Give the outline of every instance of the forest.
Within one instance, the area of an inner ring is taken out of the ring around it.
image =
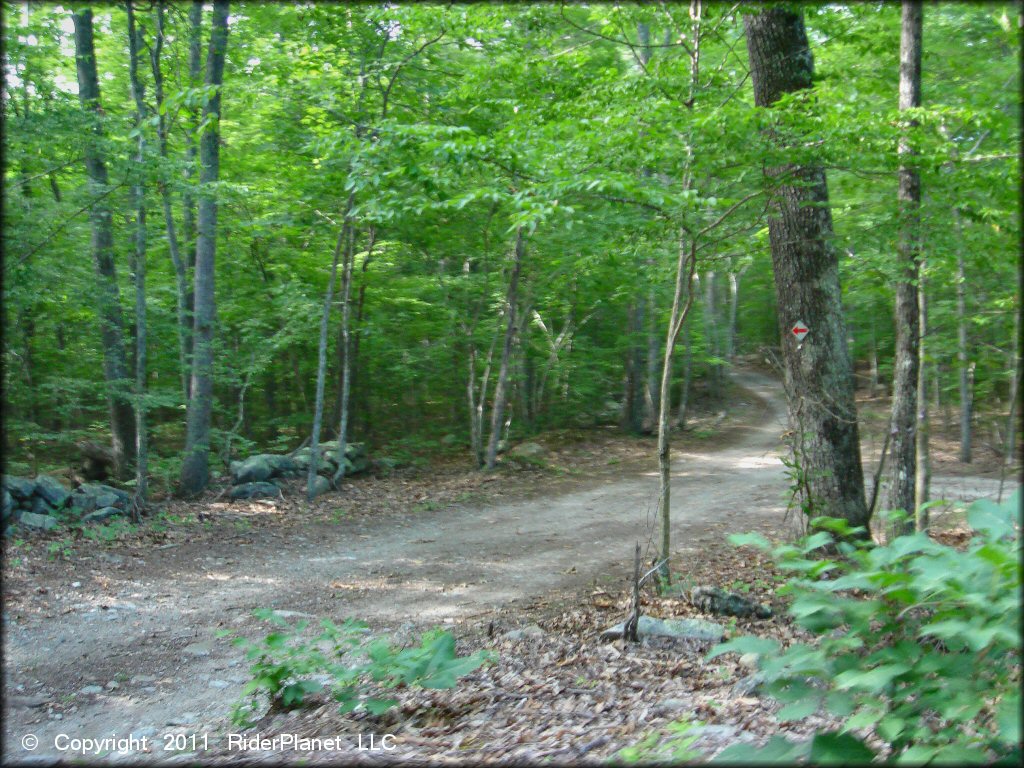
[[[42,755],[69,756],[54,735],[147,737],[158,762],[167,747],[224,762],[263,751],[291,761],[329,748],[228,741],[226,733],[391,736],[385,751],[352,747],[344,759],[889,761],[1019,759],[1020,589],[1017,483],[1021,462],[1020,195],[1021,5],[1009,3],[483,3],[479,4],[127,2],[89,6],[3,3],[3,508],[7,695],[4,761],[25,759],[23,733],[43,733]],[[238,653],[212,637],[235,632],[252,674],[235,679]],[[59,650],[63,642],[87,644],[94,662]],[[173,672],[183,657],[201,677]],[[260,621],[278,628],[257,642]]]

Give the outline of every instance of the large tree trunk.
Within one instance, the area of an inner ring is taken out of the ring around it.
[[[133,409],[130,400],[123,323],[114,257],[111,204],[108,195],[108,174],[102,147],[103,138],[102,115],[93,36],[92,10],[85,9],[73,14],[77,73],[80,100],[84,108],[94,113],[94,127],[85,148],[85,161],[91,196],[96,200],[91,209],[92,231],[91,247],[97,278],[96,298],[104,358],[104,372],[107,385],[112,438],[112,447],[117,474],[124,478],[135,461],[135,429]]]
[[[183,232],[187,262],[187,291],[185,299],[187,321],[194,324],[195,299],[194,284],[198,242],[196,230],[196,201],[191,187],[197,162],[198,151],[195,133],[200,122],[200,114],[198,108],[192,108],[186,121],[185,182],[183,197]],[[188,58],[189,84],[190,88],[200,88],[202,81],[202,32],[203,0],[193,0],[188,16],[189,22],[189,54]],[[194,340],[189,333],[186,366],[191,368]],[[189,370],[187,398],[191,396],[191,374]]]
[[[191,346],[190,340],[191,332],[189,302],[190,291],[187,271],[180,250],[174,218],[169,184],[165,172],[161,170],[158,186],[160,191],[169,252],[175,275],[177,292],[176,303],[178,326],[179,360],[179,372],[184,402],[188,401],[189,385],[189,367],[188,362]],[[161,58],[164,39],[164,21],[165,3],[159,2],[155,10],[155,30],[154,41],[151,51],[151,64],[158,117],[158,143],[161,160],[166,163],[168,155],[168,127],[163,107],[164,97]]]
[[[908,166],[907,161],[915,153],[905,132],[900,139],[898,151],[901,162],[898,183],[898,207],[900,219],[897,249],[898,257],[898,278],[895,309],[896,339],[891,421],[890,427],[892,434],[888,510],[904,512],[908,517],[892,526],[891,536],[912,533],[914,526],[915,503],[917,400],[920,331],[917,282],[920,269],[919,225],[920,219],[920,179],[917,170]],[[902,11],[899,80],[899,110],[919,108],[921,101],[922,8],[918,0],[903,0]],[[917,121],[909,120],[907,130],[912,130]]]
[[[510,362],[517,323],[518,286],[524,249],[521,226],[517,229],[513,257],[513,261],[505,304],[506,316],[506,327],[502,352],[491,415],[491,430],[486,452],[486,470],[493,470],[495,466],[507,397]]]
[[[200,157],[200,186],[202,190],[198,206],[198,232],[195,275],[195,297],[191,396],[188,405],[185,455],[181,473],[181,491],[188,495],[199,493],[206,487],[209,477],[209,449],[213,396],[213,348],[215,313],[214,267],[216,250],[217,200],[212,187],[219,177],[219,121],[221,110],[221,89],[228,30],[227,24],[229,3],[225,0],[214,0],[213,17],[206,69],[206,81],[210,94],[203,107],[203,121],[210,121],[201,138]]]
[[[136,29],[134,8],[130,0],[126,3],[129,43],[129,74],[132,94],[136,110],[136,128],[138,132],[135,159],[135,177],[132,190],[136,212],[135,250],[132,265],[135,293],[136,354],[135,367],[136,493],[137,504],[133,509],[133,518],[138,520],[138,505],[145,503],[148,493],[148,450],[146,408],[147,326],[146,309],[146,262],[147,240],[144,174],[145,170],[145,124],[147,113],[143,88],[139,77],[138,64],[141,36]]]
[[[326,382],[327,354],[329,318],[332,304],[334,287],[336,281],[338,260],[347,239],[349,226],[348,211],[346,211],[345,221],[337,235],[322,313],[319,338],[317,378],[314,402],[314,417],[310,441],[311,450],[307,476],[307,500],[312,501],[314,497],[314,485],[318,475],[320,456],[320,436],[323,414],[324,394]],[[339,461],[342,461],[343,451],[339,456]]]
[[[832,244],[833,232],[825,172],[821,167],[785,165],[763,169],[771,193],[769,228],[791,427],[803,449],[796,457],[806,475],[811,504],[806,510],[811,516],[826,515],[845,519],[850,525],[868,527],[869,515],[865,500],[851,366],[842,311],[837,254]],[[756,106],[771,107],[783,94],[812,87],[813,61],[801,13],[779,6],[743,16]],[[810,323],[811,332],[800,344],[789,330],[798,322]]]
[[[332,478],[332,483],[336,486],[344,477],[347,465],[345,457],[349,427],[349,399],[351,375],[352,371],[350,364],[350,301],[355,239],[352,225],[349,221],[349,237],[344,253],[342,276],[342,316],[341,321],[344,362],[341,374],[341,398],[338,435],[338,467]],[[352,204],[353,196],[349,197],[349,208]]]
[[[972,463],[972,429],[973,381],[974,363],[969,361],[966,307],[966,279],[962,237],[957,254],[957,350],[959,369],[960,431],[960,445],[959,460],[964,463]],[[959,211],[954,208],[954,219],[959,227]]]
[[[917,409],[916,470],[914,494],[915,504],[915,526],[918,531],[925,531],[929,525],[929,515],[925,504],[929,501],[931,473],[929,445],[930,425],[927,392],[927,377],[928,367],[925,362],[925,351],[927,328],[927,305],[924,274],[924,264],[922,260],[919,275],[918,298],[918,309],[920,333],[917,390]]]

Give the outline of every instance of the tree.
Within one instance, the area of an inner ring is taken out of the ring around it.
[[[129,0],[126,3],[129,45],[129,75],[132,94],[136,109],[135,128],[137,132],[132,195],[134,199],[136,221],[135,246],[132,262],[135,296],[135,334],[136,338],[135,375],[136,487],[136,497],[139,503],[145,503],[148,492],[148,442],[146,408],[147,334],[146,299],[146,262],[147,242],[145,188],[146,154],[145,125],[148,111],[145,102],[144,91],[139,74],[139,59],[142,40],[141,31],[136,28],[134,8]]]
[[[493,403],[489,438],[486,451],[486,469],[494,470],[507,399],[509,374],[513,344],[517,328],[517,315],[518,287],[525,248],[521,226],[517,228],[510,269],[510,275],[504,305],[506,326]]]
[[[200,184],[202,193],[198,204],[195,282],[195,299],[191,396],[188,403],[185,455],[180,476],[181,492],[190,495],[200,493],[208,484],[211,417],[213,405],[213,348],[215,313],[214,268],[217,228],[217,194],[211,187],[217,182],[219,174],[219,124],[221,108],[221,92],[228,27],[228,0],[215,0],[206,69],[206,83],[209,93],[203,108],[203,120],[205,127],[200,140]]]
[[[865,501],[851,366],[842,307],[837,255],[832,241],[832,222],[825,171],[818,165],[785,163],[783,157],[794,148],[775,136],[784,155],[763,169],[770,196],[769,231],[790,423],[796,455],[811,502],[804,510],[811,516],[825,515],[846,519],[852,526],[868,526],[869,516]],[[801,12],[780,6],[743,16],[755,101],[757,107],[770,108],[786,94],[797,94],[812,87],[813,61]],[[789,329],[799,322],[810,323],[811,332],[800,343]]]
[[[920,273],[919,214],[921,191],[919,174],[911,165],[914,152],[908,136],[904,135],[899,144],[900,161],[898,194],[900,225],[897,248],[899,275],[896,291],[896,338],[891,425],[889,509],[902,511],[907,517],[892,530],[896,535],[912,532],[914,526],[916,473],[918,388],[920,328],[920,309],[918,305],[918,282]],[[919,108],[921,103],[922,9],[918,0],[903,0],[900,50],[899,105],[901,111]],[[917,121],[912,118],[908,121],[908,131],[913,129]]]
[[[128,393],[124,330],[114,256],[111,193],[104,151],[103,111],[101,106],[91,10],[87,8],[73,14],[79,95],[83,108],[93,113],[94,121],[85,141],[85,161],[91,194],[95,199],[91,207],[92,237],[92,252],[97,280],[96,298],[100,323],[114,460],[118,474],[124,476],[134,464],[136,448],[134,415]]]

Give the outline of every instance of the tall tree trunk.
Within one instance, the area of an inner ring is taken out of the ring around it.
[[[1010,379],[1010,387],[1009,396],[1010,406],[1006,430],[1006,443],[1004,459],[1004,466],[1012,466],[1015,458],[1016,448],[1016,413],[1020,389],[1021,368],[1020,349],[1020,314],[1018,309],[1014,316],[1014,329],[1012,347],[1008,357],[1008,372]]]
[[[791,429],[803,439],[803,455],[796,456],[805,472],[812,505],[807,512],[843,518],[851,525],[867,528],[869,516],[865,498],[851,366],[841,305],[841,292],[825,172],[821,167],[788,165],[764,168],[764,174],[770,190],[769,228]],[[769,107],[784,94],[812,87],[813,62],[801,11],[773,7],[743,16],[756,106]],[[800,344],[789,330],[797,321],[810,323],[811,331]]]
[[[212,187],[219,177],[219,122],[221,114],[221,90],[227,41],[229,4],[227,0],[215,0],[206,70],[206,83],[210,93],[203,107],[203,120],[209,122],[201,138],[200,157],[200,198],[198,206],[198,231],[195,274],[195,298],[191,395],[188,405],[185,455],[181,473],[181,491],[187,495],[199,494],[209,481],[209,450],[213,395],[213,348],[215,313],[214,267],[216,250],[217,216],[217,199]]]
[[[307,500],[312,501],[314,497],[314,485],[318,474],[320,458],[320,436],[323,414],[324,395],[326,380],[327,356],[329,318],[332,304],[334,287],[336,281],[338,260],[347,238],[349,225],[347,209],[345,221],[337,236],[322,312],[319,337],[317,378],[314,402],[314,417],[310,441],[311,450],[307,476]],[[343,460],[343,451],[339,456],[339,462]]]
[[[486,470],[493,470],[495,466],[507,397],[510,362],[517,323],[516,305],[518,300],[518,286],[524,249],[524,245],[521,227],[517,228],[510,279],[505,301],[506,325],[502,354],[492,409],[490,434],[486,452]]]
[[[196,230],[196,205],[192,182],[197,164],[198,146],[196,131],[200,122],[200,113],[198,108],[193,107],[186,121],[185,180],[183,199],[183,233],[187,265],[187,291],[185,299],[187,323],[194,324],[195,298],[194,284],[198,242]],[[202,83],[202,34],[203,0],[193,0],[189,10],[189,54],[188,58],[189,84],[190,88],[199,88]],[[189,333],[186,366],[191,368],[194,340]],[[191,396],[191,374],[189,370],[187,398]]]
[[[188,401],[189,387],[189,367],[188,362],[191,346],[190,340],[191,334],[189,300],[190,291],[187,271],[180,250],[174,218],[169,184],[165,172],[161,170],[158,186],[160,191],[169,252],[176,279],[176,303],[178,326],[179,360],[179,372],[184,402]],[[168,127],[163,107],[164,97],[161,57],[164,39],[165,2],[160,1],[155,10],[155,30],[154,41],[151,51],[151,65],[154,81],[154,88],[158,117],[158,143],[161,160],[166,164],[168,156]]]
[[[908,517],[892,526],[892,536],[911,533],[914,527],[915,501],[917,403],[920,331],[917,282],[920,270],[919,224],[920,220],[920,179],[917,170],[907,163],[915,153],[908,134],[916,125],[916,120],[910,120],[899,142],[900,165],[898,183],[898,205],[900,220],[897,249],[899,278],[897,283],[895,312],[896,336],[891,423],[892,435],[888,510],[904,512]],[[922,8],[919,0],[903,0],[902,13],[899,78],[899,109],[903,111],[920,107],[921,101]]]
[[[341,387],[342,391],[338,435],[338,468],[331,479],[335,486],[344,478],[346,467],[346,454],[349,426],[349,394],[351,378],[350,353],[350,301],[354,253],[354,234],[351,222],[349,222],[349,233],[347,245],[345,249],[342,276],[342,340],[344,347],[344,363],[341,375]],[[348,202],[350,207],[353,200],[351,195]]]
[[[658,427],[659,493],[659,519],[661,524],[660,557],[662,564],[660,571],[663,580],[668,583],[671,577],[669,562],[671,542],[671,507],[670,500],[671,480],[670,399],[673,357],[679,332],[685,322],[693,302],[693,280],[696,268],[696,242],[691,240],[688,248],[682,230],[679,237],[679,251],[673,300],[666,338],[660,392]],[[685,304],[683,297],[685,290]]]
[[[927,329],[927,298],[925,285],[924,264],[922,259],[919,273],[918,302],[919,326],[920,331],[918,375],[917,384],[917,409],[916,470],[914,495],[915,499],[915,522],[916,530],[921,531],[927,530],[929,523],[929,516],[926,504],[929,500],[931,473],[929,441],[930,433],[930,423],[927,392],[927,377],[928,367],[925,361],[925,353]]]
[[[146,409],[147,329],[146,306],[146,261],[147,239],[144,174],[145,170],[145,126],[147,111],[138,69],[141,34],[136,28],[133,3],[129,0],[126,4],[129,44],[129,73],[132,95],[135,103],[137,139],[134,171],[136,175],[132,190],[136,212],[135,250],[132,265],[135,293],[136,356],[135,363],[136,497],[137,502],[133,509],[133,518],[138,519],[138,505],[145,503],[148,493],[148,449]]]
[[[966,309],[966,277],[962,238],[957,255],[957,337],[958,341],[957,352],[959,368],[960,432],[960,445],[959,460],[964,463],[972,463],[972,420],[974,363],[969,361],[968,352],[968,335]],[[959,228],[959,210],[954,207],[954,219]]]
[[[109,185],[107,169],[102,147],[103,139],[102,114],[93,35],[92,11],[87,8],[73,14],[77,75],[80,99],[84,108],[94,114],[94,125],[85,149],[85,161],[91,196],[96,200],[91,209],[92,231],[91,248],[98,281],[96,295],[104,358],[104,369],[111,426],[113,455],[118,476],[125,477],[135,462],[135,430],[133,409],[130,400],[123,323],[114,257],[111,204],[107,193]]]
[[[736,353],[736,342],[738,307],[738,296],[741,278],[746,268],[745,267],[737,271],[734,270],[729,272],[729,295],[730,299],[729,308],[729,320],[726,353],[726,359],[732,362]]]

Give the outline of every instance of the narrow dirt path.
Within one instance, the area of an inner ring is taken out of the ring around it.
[[[287,538],[267,531],[243,546],[226,540],[221,555],[211,557],[208,544],[199,552],[156,550],[125,568],[103,567],[88,574],[68,573],[66,583],[53,591],[59,615],[5,622],[5,683],[4,762],[82,756],[59,749],[68,738],[147,737],[152,753],[112,754],[110,760],[169,759],[164,745],[183,735],[231,732],[225,716],[247,679],[236,649],[214,636],[217,629],[254,636],[253,608],[267,607],[314,616],[361,617],[377,630],[402,636],[427,626],[480,623],[509,604],[599,582],[621,583],[631,567],[633,543],[656,540],[657,475],[653,468],[609,480],[582,480],[580,489],[556,496],[491,506],[465,505],[421,515],[400,515],[317,526]],[[758,521],[778,521],[784,513],[786,482],[778,456],[786,409],[778,384],[760,373],[735,372],[735,380],[759,400],[759,416],[730,447],[713,451],[676,453],[673,476],[674,539],[681,564],[713,537],[758,526]],[[56,700],[74,703],[59,721],[46,716],[41,704]],[[21,744],[27,733],[38,737],[38,748],[29,754]]]

